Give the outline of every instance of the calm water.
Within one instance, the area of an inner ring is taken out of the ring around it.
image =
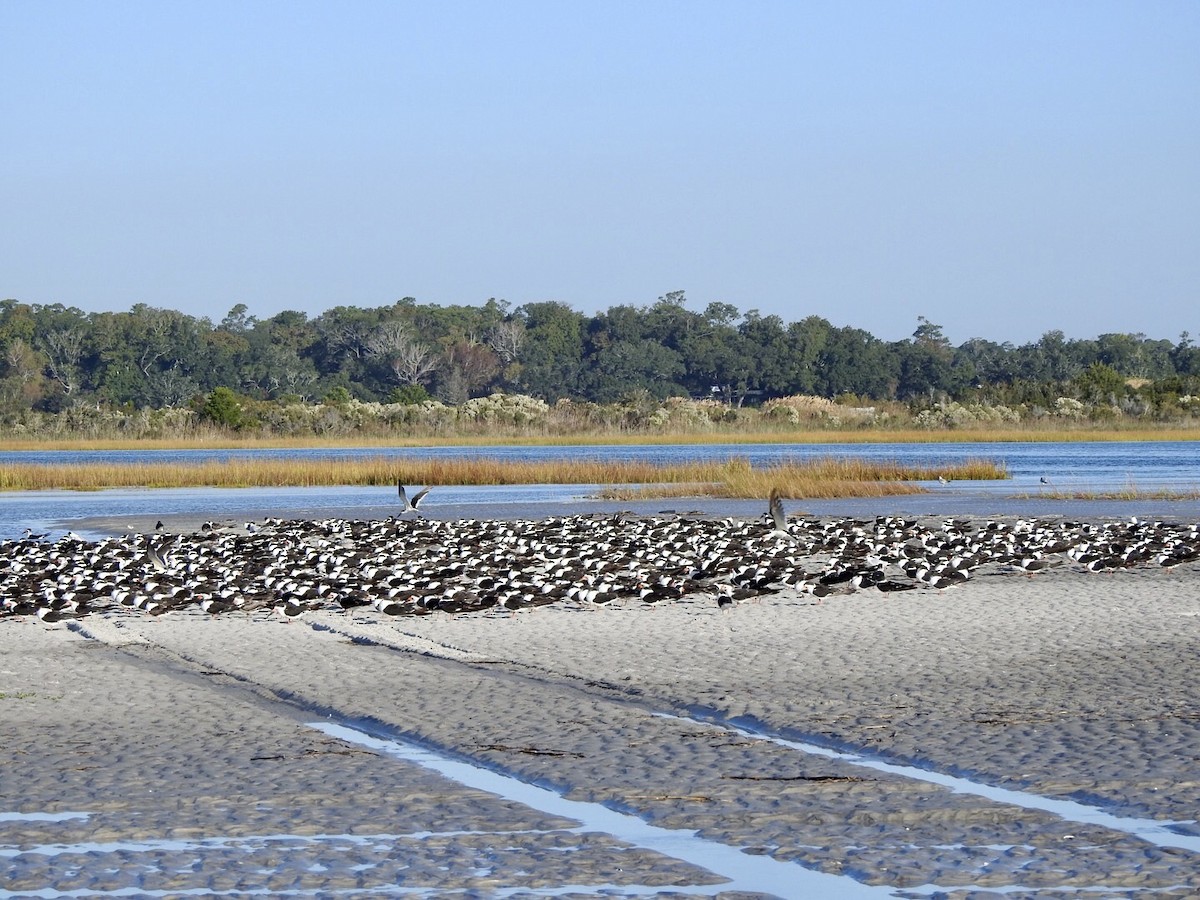
[[[794,501],[788,510],[819,515],[923,514],[1121,516],[1200,518],[1200,501],[1058,501],[1036,498],[1046,490],[1112,491],[1132,486],[1142,489],[1200,489],[1200,442],[1110,442],[1100,443],[740,445],[736,444],[557,447],[477,447],[243,450],[66,451],[0,452],[0,465],[18,463],[153,462],[191,463],[242,458],[418,459],[475,456],[512,460],[593,459],[672,463],[745,457],[756,465],[833,456],[936,465],[983,458],[1004,464],[1011,477],[1005,481],[929,484],[929,494],[880,500]],[[0,493],[0,538],[18,537],[26,527],[57,532],[70,528],[93,535],[121,524],[98,526],[92,519],[120,520],[181,514],[232,522],[295,510],[317,510],[332,516],[383,517],[396,510],[392,488],[320,488],[129,490],[74,492]],[[766,508],[764,502],[678,500],[631,504],[596,500],[590,486],[436,487],[422,509],[434,518],[541,516],[575,512],[598,512],[622,509],[650,512],[669,507],[728,515],[754,515]],[[1041,486],[1040,478],[1049,478],[1052,487]]]

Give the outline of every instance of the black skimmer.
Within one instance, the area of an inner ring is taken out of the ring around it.
[[[722,610],[726,610],[733,607],[734,601],[732,588],[728,585],[720,585],[716,593],[716,600],[718,608]]]
[[[788,521],[776,491],[766,521],[621,514],[559,516],[540,521],[418,520],[264,520],[260,531],[219,526],[189,534],[124,535],[93,542],[76,535],[51,544],[27,538],[0,542],[0,617],[43,615],[58,619],[120,608],[155,615],[191,608],[211,614],[278,610],[285,618],[308,609],[338,612],[375,604],[375,613],[398,615],[521,609],[570,599],[596,606],[632,601],[654,606],[700,593],[717,605],[790,588],[815,597],[875,588],[882,592],[962,584],[984,565],[1029,574],[1073,560],[1082,572],[1134,568],[1170,569],[1200,559],[1200,526],[1139,520],[1103,523],[1033,520],[945,520],[932,524],[898,518]]]
[[[402,481],[398,481],[397,485],[399,498],[401,503],[401,515],[405,514],[409,512],[418,512],[418,507],[431,488],[428,486],[417,492],[410,500],[407,495],[404,485]]]
[[[788,530],[787,518],[779,489],[776,487],[771,490],[769,497],[768,511],[771,521],[772,529],[768,536],[791,539],[791,535]]]

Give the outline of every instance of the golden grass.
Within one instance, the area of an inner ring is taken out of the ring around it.
[[[920,482],[934,480],[941,476],[951,480],[995,480],[1009,477],[1003,466],[984,460],[971,460],[958,465],[934,467],[905,465],[895,462],[874,462],[850,458],[830,458],[781,463],[759,468],[752,468],[745,460],[734,459],[724,464],[718,478],[695,481],[691,483],[656,483],[610,489],[603,492],[606,498],[628,500],[695,496],[706,496],[739,499],[750,499],[768,496],[772,489],[778,489],[782,496],[792,499],[830,499],[844,497],[878,497],[925,492]]]
[[[744,457],[718,462],[666,465],[632,461],[560,460],[538,462],[504,461],[488,457],[402,460],[375,457],[358,460],[330,459],[239,459],[192,464],[160,463],[49,465],[22,464],[0,467],[0,490],[92,490],[123,487],[274,487],[281,486],[390,485],[399,480],[407,484],[461,485],[510,484],[625,484],[724,485],[725,496],[764,496],[775,485],[788,497],[846,496],[872,485],[871,493],[910,492],[919,488],[906,482],[936,479],[939,475],[956,480],[1006,478],[1004,467],[981,459],[950,467],[926,467],[848,459],[824,459],[755,468]],[[827,493],[831,490],[851,490],[850,494]]]
[[[177,438],[133,439],[88,438],[0,439],[0,451],[97,450],[262,449],[480,446],[558,446],[793,443],[804,445],[830,444],[915,443],[1109,442],[1118,441],[1200,441],[1200,427],[1173,426],[1116,428],[1085,425],[1069,428],[1030,425],[1016,428],[933,430],[912,428],[845,430],[828,429],[647,433],[622,432],[569,435],[493,436],[465,435],[438,437],[399,437],[392,435],[355,435],[332,437],[240,437],[219,433]]]
[[[1013,495],[1015,499],[1083,500],[1156,501],[1177,501],[1200,500],[1200,487],[1142,489],[1131,483],[1121,488],[1099,491],[1082,489],[1072,490],[1057,489],[1049,491]]]

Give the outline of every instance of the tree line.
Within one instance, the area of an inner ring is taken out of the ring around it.
[[[423,304],[410,297],[377,309],[340,305],[313,317],[291,310],[260,320],[240,303],[218,322],[140,303],[125,312],[86,312],[60,304],[26,304],[11,299],[0,302],[0,413],[11,415],[27,409],[55,413],[80,402],[126,409],[158,409],[200,404],[217,389],[258,401],[316,402],[332,398],[410,404],[433,398],[451,406],[495,392],[526,394],[552,403],[563,398],[605,404],[633,396],[715,398],[735,407],[796,395],[869,401],[901,401],[916,409],[951,402],[1052,407],[1063,396],[1094,404],[1143,403],[1166,414],[1178,414],[1200,391],[1200,350],[1185,332],[1175,341],[1120,332],[1080,340],[1054,330],[1021,347],[976,337],[954,347],[937,324],[919,316],[911,338],[888,342],[856,327],[837,326],[816,315],[793,321],[710,302],[701,313],[687,309],[682,290],[645,305],[617,305],[589,316],[557,301],[516,306],[492,298],[480,306]]]

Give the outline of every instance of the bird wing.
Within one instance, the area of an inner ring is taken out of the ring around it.
[[[405,489],[402,481],[398,481],[397,485],[398,489],[398,495],[402,505],[406,509],[410,508],[411,504],[406,495]]]
[[[431,490],[431,486],[427,486],[415,494],[411,501],[411,505],[414,509],[418,506],[425,496]]]
[[[152,546],[148,547],[146,556],[153,568],[159,571],[166,571],[168,567],[162,555]]]
[[[778,488],[772,488],[769,499],[769,511],[775,530],[786,532],[787,526],[786,515]]]

